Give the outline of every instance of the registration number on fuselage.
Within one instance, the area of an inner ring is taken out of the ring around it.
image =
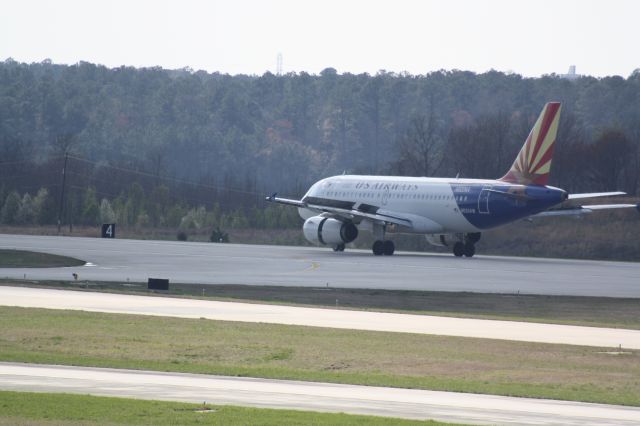
[[[456,193],[470,193],[471,191],[471,187],[469,186],[453,186],[453,192]]]

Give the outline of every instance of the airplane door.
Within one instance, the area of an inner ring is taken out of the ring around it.
[[[387,185],[385,185],[384,191],[382,197],[382,205],[386,205],[388,201],[390,193],[389,186]]]
[[[479,194],[478,203],[478,212],[482,214],[489,214],[489,198],[491,193],[489,190],[493,187],[489,185],[484,187],[483,188]]]

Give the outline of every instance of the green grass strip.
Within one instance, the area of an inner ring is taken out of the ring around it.
[[[640,351],[631,351],[618,355],[607,354],[605,349],[586,347],[440,336],[217,321],[5,307],[0,307],[0,360],[21,362],[139,369],[315,381],[495,394],[500,395],[558,399],[640,406]]]
[[[0,268],[37,268],[82,266],[86,263],[81,260],[69,257],[45,253],[17,250],[0,249]]]
[[[177,402],[153,401],[106,397],[48,393],[29,393],[0,391],[0,424],[57,425],[168,425],[251,425],[255,426],[306,425],[407,425],[445,425],[445,423],[430,421],[415,421],[380,417],[285,410],[265,409],[181,403]]]

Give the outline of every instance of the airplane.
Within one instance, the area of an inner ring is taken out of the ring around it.
[[[496,180],[478,179],[355,175],[340,175],[326,178],[314,183],[301,200],[276,197],[277,193],[267,197],[267,201],[297,207],[300,216],[304,219],[303,234],[310,243],[331,247],[338,252],[345,251],[345,245],[354,241],[362,230],[372,232],[375,240],[372,249],[374,255],[393,255],[395,250],[394,242],[386,238],[387,232],[423,234],[432,245],[450,247],[455,256],[471,258],[475,253],[475,244],[480,240],[482,232],[519,220],[539,217],[569,215],[579,216],[601,210],[632,208],[640,209],[640,204],[620,204],[561,206],[565,201],[626,194],[618,191],[610,192],[571,194],[559,188],[547,185],[559,122],[561,102],[549,102],[544,107],[510,169],[504,176]]]

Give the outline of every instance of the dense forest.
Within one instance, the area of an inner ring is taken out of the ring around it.
[[[63,223],[94,225],[107,220],[129,225],[198,228],[204,226],[276,228],[294,225],[295,210],[264,206],[263,196],[275,192],[297,198],[318,178],[341,173],[377,174],[388,173],[416,176],[500,177],[510,166],[545,102],[555,100],[564,102],[550,183],[571,191],[624,190],[631,194],[640,193],[640,69],[627,77],[565,79],[555,75],[532,78],[492,71],[482,74],[456,70],[417,75],[380,72],[375,75],[339,73],[329,67],[317,75],[298,73],[255,76],[208,73],[204,71],[122,67],[113,69],[84,62],[73,65],[59,65],[48,62],[25,64],[8,59],[0,64],[0,222],[7,224],[55,224],[61,211]]]

